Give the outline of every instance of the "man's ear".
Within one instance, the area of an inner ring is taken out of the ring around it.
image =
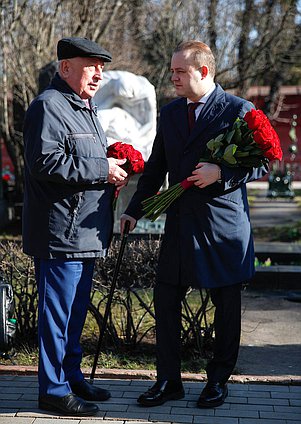
[[[205,65],[204,65],[199,68],[201,73],[202,78],[206,78],[208,76],[209,72],[209,70],[207,66]]]
[[[70,73],[70,61],[68,59],[64,59],[60,61],[60,72],[62,77],[67,79]]]

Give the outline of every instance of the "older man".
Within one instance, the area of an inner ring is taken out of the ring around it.
[[[94,42],[84,38],[64,38],[59,41],[57,47],[59,70],[48,88],[32,102],[27,112],[24,127],[25,161],[25,184],[23,222],[23,244],[24,252],[34,257],[39,296],[39,408],[64,414],[82,416],[95,414],[98,410],[98,405],[85,401],[103,401],[111,397],[108,391],[91,385],[84,378],[80,368],[81,358],[80,338],[88,307],[95,258],[104,256],[109,246],[113,226],[112,199],[114,185],[122,185],[128,174],[120,167],[125,161],[106,157],[107,144],[105,135],[99,123],[92,99],[100,86],[104,64],[111,61],[111,54]]]

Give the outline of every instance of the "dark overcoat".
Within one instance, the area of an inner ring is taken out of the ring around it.
[[[203,189],[193,187],[185,191],[179,199],[172,204],[167,211],[165,229],[160,252],[157,277],[158,282],[208,288],[219,287],[240,283],[250,279],[254,273],[254,252],[246,188],[246,183],[260,178],[269,170],[265,167],[259,168],[233,168],[222,166],[222,183],[217,182]],[[190,176],[203,153],[207,142],[230,128],[237,117],[243,117],[247,111],[254,107],[250,102],[227,93],[218,85],[204,106],[190,136],[188,128],[187,103],[185,98],[178,99],[163,107],[161,111],[159,128],[155,139],[152,152],[143,174],[139,180],[137,189],[125,213],[137,219],[143,215],[141,201],[159,191],[168,172],[169,185],[173,185]]]

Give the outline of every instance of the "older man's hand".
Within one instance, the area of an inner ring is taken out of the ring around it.
[[[126,159],[117,159],[110,157],[111,158],[107,158],[109,164],[108,181],[110,183],[115,184],[123,181],[127,178],[128,174],[127,173],[120,165],[123,165],[126,161]]]
[[[130,225],[129,230],[132,231],[133,231],[136,225],[137,220],[134,218],[126,214],[122,214],[120,218],[120,231],[122,236],[124,231],[125,222],[128,221],[130,222]]]

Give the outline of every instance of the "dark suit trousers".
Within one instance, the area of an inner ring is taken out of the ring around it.
[[[207,366],[207,370],[208,381],[215,382],[225,383],[229,378],[232,373],[236,363],[239,349],[241,325],[241,283],[229,286],[216,288],[210,290],[211,299],[216,308],[214,317],[215,331],[214,356]],[[157,356],[157,379],[177,380],[181,378],[181,303],[187,291],[187,287],[157,283],[154,290],[154,301],[156,320]]]

